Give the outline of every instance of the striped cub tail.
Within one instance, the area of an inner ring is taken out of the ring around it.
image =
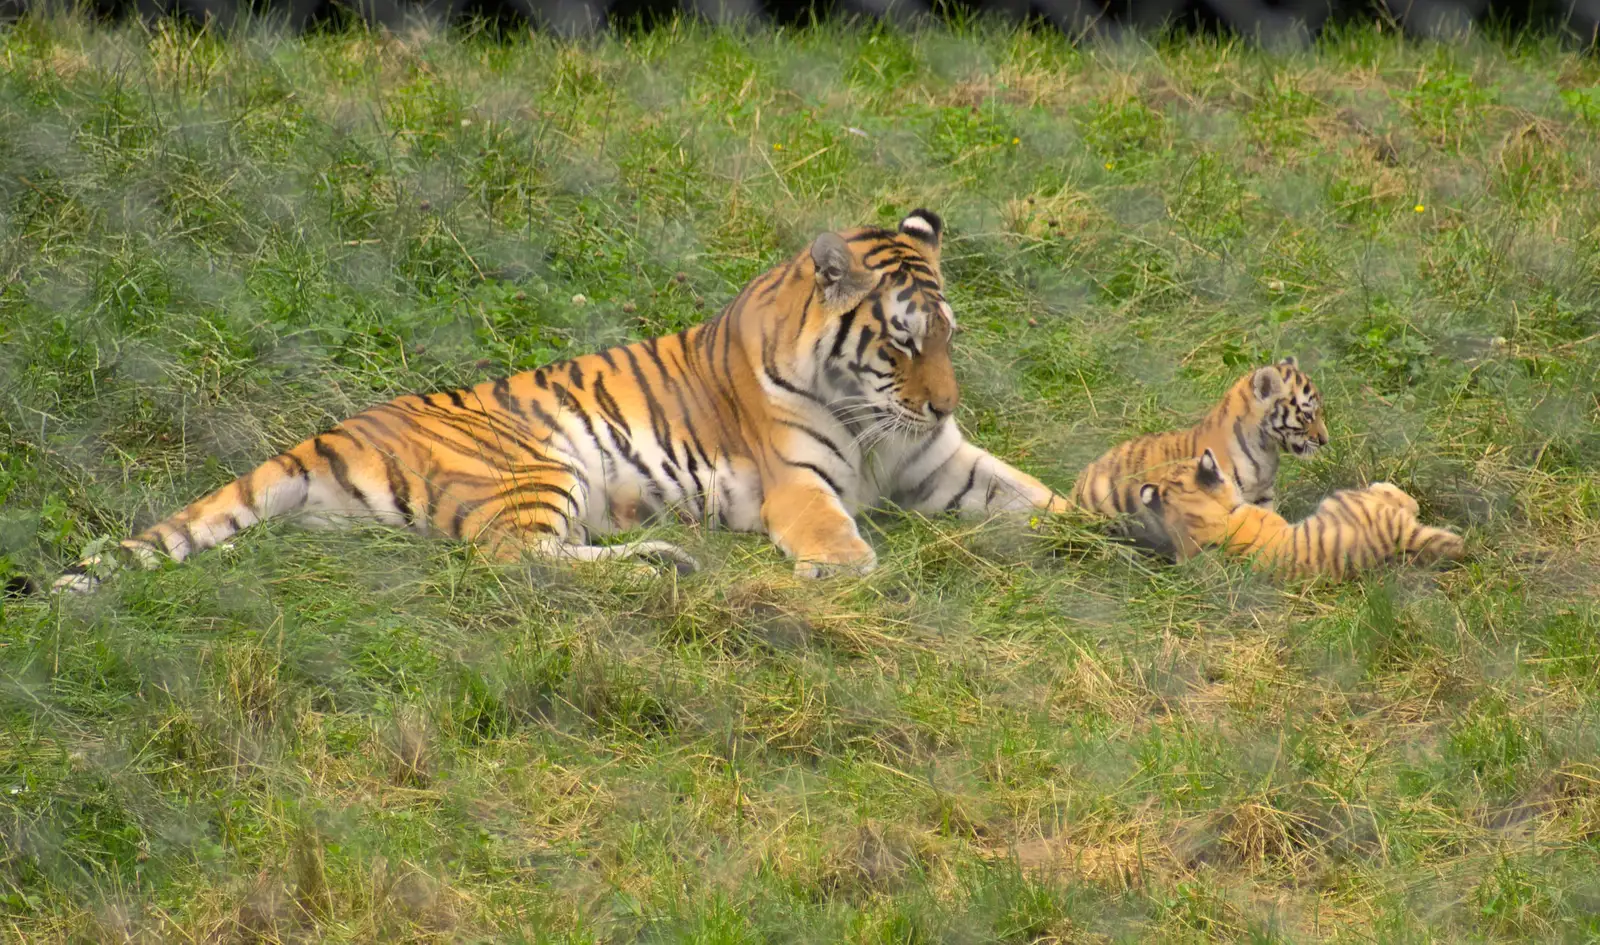
[[[54,593],[91,591],[114,571],[129,564],[149,570],[158,566],[162,554],[180,562],[193,553],[216,546],[256,523],[303,507],[309,495],[313,476],[311,465],[298,453],[315,453],[310,441],[274,458],[132,538],[122,540],[110,550],[91,553],[66,569],[50,588]]]

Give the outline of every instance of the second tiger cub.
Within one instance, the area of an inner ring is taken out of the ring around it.
[[[1398,556],[1425,562],[1462,557],[1465,542],[1456,532],[1420,524],[1416,500],[1389,482],[1375,482],[1364,488],[1338,491],[1324,499],[1313,514],[1293,525],[1274,512],[1243,502],[1234,483],[1224,476],[1211,449],[1198,458],[1171,465],[1159,482],[1146,482],[1140,488],[1140,502],[1162,520],[1181,561],[1208,546],[1218,546],[1234,554],[1253,557],[1258,563],[1288,577],[1324,577],[1339,580]]]

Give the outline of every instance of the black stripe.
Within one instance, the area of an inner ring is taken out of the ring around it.
[[[598,355],[610,369],[614,371],[618,370],[618,366],[612,354],[612,349],[599,351]]]
[[[778,374],[775,363],[763,364],[762,373],[781,389],[819,404],[824,404],[823,400],[814,393],[800,388]]]
[[[847,243],[853,244],[867,242],[889,241],[890,248],[894,247],[895,232],[877,227],[867,228],[848,239]]]
[[[862,327],[855,354],[855,360],[860,363],[864,358],[867,347],[876,336],[876,334],[870,327],[864,326]]]
[[[576,389],[580,391],[584,389],[584,377],[577,361],[575,360],[569,363],[569,375],[572,386]]]
[[[937,478],[948,464],[948,460],[932,468],[917,484],[906,497],[905,507],[915,508],[925,501],[937,485]]]
[[[425,525],[431,529],[434,525],[437,513],[438,503],[442,496],[442,492],[437,485],[433,475],[421,476],[424,487],[426,505],[425,510]],[[431,470],[436,473],[437,469],[437,463],[431,464]]]
[[[975,476],[978,462],[976,458],[969,469],[969,474],[964,485],[949,501],[946,505],[946,511],[954,512],[959,510],[961,501],[971,490],[975,484]]]
[[[645,376],[631,346],[621,349],[627,358],[638,389],[645,401],[652,434],[667,458],[663,468],[670,476],[670,469],[678,465],[675,449],[672,444],[671,430],[662,407],[653,387]]]
[[[842,353],[844,344],[854,323],[857,313],[857,309],[851,309],[842,315],[833,344],[827,356],[827,360],[833,360],[839,358]]]
[[[442,413],[423,413],[419,411],[413,416],[391,404],[386,404],[353,419],[385,427],[370,415],[378,409],[388,408],[410,428],[412,435],[426,439],[443,449],[459,455],[472,455],[474,451],[493,454],[504,464],[520,463],[523,459],[514,455],[497,444],[487,441],[465,426],[468,422],[463,414],[446,411]],[[419,417],[424,417],[463,437],[466,443],[456,442],[422,423]],[[536,456],[538,452],[524,441],[514,436],[506,437]],[[391,431],[385,430],[393,439],[401,439]]]
[[[698,403],[705,404],[700,387],[691,382],[690,375],[693,371],[689,358],[690,348],[680,339],[679,354],[676,358],[682,383],[674,379],[672,385],[678,400],[680,423],[687,436],[684,451],[687,460],[693,458],[691,446],[708,466],[712,465],[711,455],[705,448],[700,438],[693,419],[690,401],[691,397]],[[695,480],[697,488],[701,488],[700,481],[692,466],[689,471]]]
[[[350,481],[348,466],[344,458],[330,446],[324,443],[320,435],[312,440],[315,453],[326,461],[338,485],[363,505],[370,509],[371,505],[364,493]]]
[[[877,269],[881,271],[886,271],[886,264],[894,257],[903,255],[903,249],[896,244],[891,243],[865,251],[863,255],[863,267],[870,269]]]
[[[828,487],[836,497],[841,497],[842,493],[836,481],[826,472],[816,465],[809,462],[792,460],[775,451],[775,455],[786,464],[793,467],[805,469],[814,474]]]
[[[409,484],[393,454],[388,452],[380,452],[387,473],[388,483],[395,506],[402,515],[408,528],[414,526],[415,521],[409,498]]]
[[[296,476],[301,479],[304,484],[309,487],[310,479],[310,474],[308,469],[304,463],[296,457],[288,453],[283,453],[276,458],[285,460],[289,463],[291,474]]]
[[[470,409],[455,411],[434,407],[431,412],[417,412],[422,416],[457,433],[469,442],[465,445],[451,442],[434,434],[434,440],[463,455],[490,453],[498,456],[503,464],[515,464],[521,462],[523,457],[513,453],[505,447],[506,442],[521,450],[524,455],[541,455],[541,446],[523,436],[523,431],[513,427],[500,416]],[[419,432],[432,433],[418,423]]]
[[[466,410],[467,406],[460,390],[451,390],[444,393],[458,410]]]
[[[774,272],[769,274],[770,281],[759,290],[759,299],[764,302],[769,301],[781,288],[789,276],[795,262],[791,259]]]
[[[631,428],[616,402],[604,384],[604,379],[597,377],[593,385],[596,404],[606,419],[614,425],[619,426],[631,436]]]
[[[503,377],[495,380],[492,386],[492,392],[496,402],[502,410],[524,419],[528,418],[525,412],[512,395],[508,379]]]
[[[825,446],[841,461],[849,467],[850,463],[848,458],[836,444],[833,440],[822,433],[803,424],[781,418],[774,418],[775,422],[779,425],[793,429],[803,433]]]
[[[503,511],[510,512],[539,509],[546,510],[559,517],[564,523],[568,517],[569,513],[554,504],[542,499],[532,498],[514,502],[505,501],[502,505]]]
[[[799,387],[780,375],[776,363],[776,350],[778,341],[776,335],[769,333],[763,344],[762,359],[762,373],[781,389],[819,404],[824,404],[823,400],[814,393]]]
[[[580,507],[580,503],[571,491],[560,485],[549,482],[532,482],[517,484],[506,489],[500,494],[504,498],[542,493],[554,493],[569,502],[569,509],[561,513],[570,516],[575,515]]]
[[[1244,455],[1251,465],[1253,470],[1253,479],[1260,479],[1261,465],[1255,458],[1244,436],[1242,420],[1236,419],[1233,426],[1234,437],[1239,444]]]
[[[241,504],[253,512],[257,511],[255,495],[252,480],[255,471],[251,471],[239,477],[236,481],[238,486]]]

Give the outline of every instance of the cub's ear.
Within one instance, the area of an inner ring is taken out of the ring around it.
[[[918,208],[902,220],[899,226],[900,232],[914,238],[936,250],[940,246],[943,224],[939,216],[926,209]]]
[[[1208,448],[1199,460],[1196,481],[1203,488],[1210,489],[1221,485],[1223,480],[1221,475],[1219,466],[1212,450]]]
[[[815,267],[816,282],[828,304],[838,310],[855,306],[871,289],[873,284],[870,276],[858,263],[842,237],[835,233],[827,232],[816,237],[811,247],[811,254]]]
[[[1161,499],[1158,487],[1151,483],[1146,483],[1141,486],[1138,494],[1141,504],[1152,511],[1159,513],[1162,507]]]
[[[1296,356],[1290,355],[1282,359],[1278,364],[1294,369],[1298,369],[1298,362]]]
[[[1252,388],[1258,400],[1265,401],[1274,399],[1282,394],[1284,387],[1284,381],[1276,365],[1257,369],[1252,376]]]

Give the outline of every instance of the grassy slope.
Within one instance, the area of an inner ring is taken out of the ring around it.
[[[744,37],[680,29],[586,46],[348,35],[299,40],[97,30],[28,21],[0,37],[0,567],[44,577],[97,536],[122,534],[364,404],[692,323],[822,227],[890,221],[917,204],[945,213],[966,427],[983,443],[1065,488],[1078,466],[1117,438],[1191,419],[1246,367],[1294,352],[1326,392],[1333,447],[1285,470],[1285,507],[1300,514],[1328,490],[1382,476],[1415,491],[1427,517],[1467,528],[1475,560],[1450,572],[1395,572],[1337,589],[1279,588],[1214,559],[1155,570],[1064,524],[1039,537],[883,516],[870,529],[884,566],[871,580],[800,586],[763,540],[677,531],[711,569],[679,583],[605,571],[493,569],[460,548],[380,534],[318,536],[267,528],[186,566],[127,578],[89,600],[0,604],[0,927],[15,938],[599,938],[932,940],[1583,937],[1600,902],[1600,620],[1595,609],[1600,407],[1600,101],[1595,64],[1542,46],[1419,47],[1361,32],[1281,57],[1216,42],[1076,52],[1052,35],[908,35],[848,30]]]

